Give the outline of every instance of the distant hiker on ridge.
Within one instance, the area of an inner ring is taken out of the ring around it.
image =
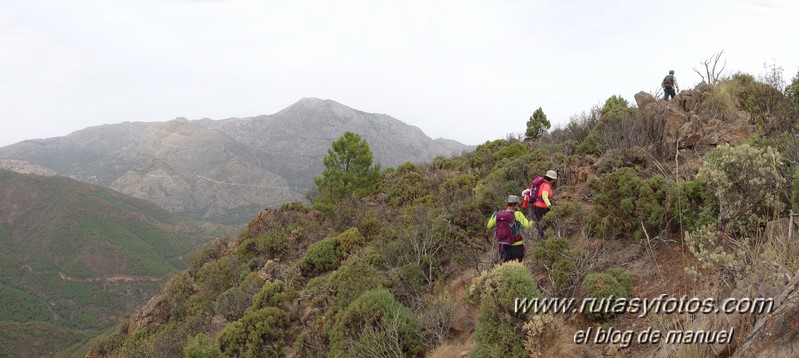
[[[536,226],[538,230],[539,238],[543,240],[545,237],[545,229],[542,222],[542,218],[550,209],[552,205],[551,201],[554,195],[552,189],[552,185],[558,177],[557,171],[549,170],[537,186],[533,206],[533,213],[536,219]],[[538,178],[533,180],[533,186],[535,186]]]
[[[496,239],[499,244],[499,252],[502,262],[506,262],[512,260],[522,261],[524,257],[524,245],[520,226],[524,228],[530,228],[531,224],[526,218],[522,212],[517,210],[519,198],[514,195],[509,195],[506,201],[506,208],[493,213],[487,224],[488,229],[496,227]]]
[[[664,100],[669,101],[667,100],[673,99],[676,95],[675,89],[679,92],[679,86],[676,78],[674,75],[674,70],[670,70],[668,75],[666,75],[661,84],[661,85],[664,90]]]

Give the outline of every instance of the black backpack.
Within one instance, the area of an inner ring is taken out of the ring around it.
[[[673,87],[674,80],[673,79],[673,75],[669,74],[663,80],[663,84],[665,88],[669,89]]]

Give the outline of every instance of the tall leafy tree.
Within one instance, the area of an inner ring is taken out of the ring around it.
[[[551,125],[541,107],[539,107],[531,116],[527,122],[527,128],[525,134],[527,138],[535,139],[539,137],[547,131],[551,126]]]
[[[314,178],[320,195],[313,200],[314,207],[321,211],[330,211],[336,203],[349,196],[365,196],[376,192],[380,186],[380,164],[372,164],[372,152],[367,142],[357,134],[348,131],[341,137],[332,143],[332,147],[323,160],[325,167],[321,177]]]

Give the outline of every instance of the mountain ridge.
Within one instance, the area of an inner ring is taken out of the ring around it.
[[[385,114],[374,114],[357,110],[332,100],[306,97],[273,114],[239,118],[189,120],[182,117],[160,122],[125,122],[84,128],[63,137],[29,140],[0,148],[0,159],[23,161],[74,179],[111,188],[138,198],[149,200],[172,212],[195,219],[228,224],[241,224],[264,208],[302,199],[305,193],[314,188],[313,179],[323,169],[322,160],[332,142],[348,131],[356,132],[369,142],[376,161],[387,167],[403,163],[428,161],[437,156],[458,154],[470,147],[451,140],[433,140],[420,129]]]

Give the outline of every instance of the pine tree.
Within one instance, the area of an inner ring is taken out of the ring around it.
[[[357,134],[348,131],[341,137],[332,143],[332,147],[323,160],[325,167],[321,177],[314,178],[320,195],[313,200],[314,207],[321,211],[329,211],[341,200],[352,195],[359,196],[365,196],[376,192],[380,185],[380,164],[372,165],[372,153],[367,142]]]
[[[543,134],[549,129],[551,125],[541,107],[539,107],[532,115],[527,122],[526,137],[533,139],[537,138]]]

